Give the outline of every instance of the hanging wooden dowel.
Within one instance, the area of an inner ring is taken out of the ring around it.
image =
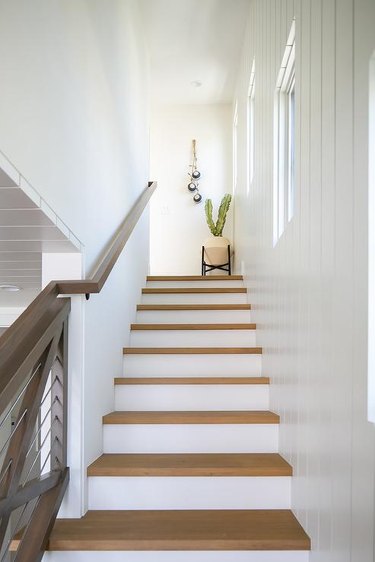
[[[190,165],[191,170],[188,175],[190,176],[190,181],[188,185],[188,190],[194,194],[193,198],[194,202],[198,203],[201,202],[202,198],[201,194],[199,192],[199,184],[198,180],[201,175],[197,168],[197,160],[196,141],[194,138],[192,141],[192,162]]]

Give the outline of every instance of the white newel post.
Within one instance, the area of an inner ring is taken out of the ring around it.
[[[87,482],[83,457],[83,414],[84,404],[83,400],[84,392],[84,309],[85,297],[81,295],[72,295],[71,300],[71,310],[68,328],[68,347],[69,351],[68,368],[68,463],[70,470],[70,482],[59,512],[59,517],[81,517],[86,510],[87,500]],[[42,255],[42,286],[45,287],[51,280],[66,279],[83,279],[83,257],[81,253],[47,253]]]

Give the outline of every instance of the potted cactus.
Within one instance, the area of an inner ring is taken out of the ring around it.
[[[206,220],[208,225],[211,232],[214,237],[222,237],[222,233],[225,225],[227,215],[230,205],[232,197],[230,194],[225,194],[221,202],[218,213],[218,217],[216,223],[213,220],[212,215],[213,211],[213,207],[211,199],[207,199],[205,203],[205,208]]]
[[[218,266],[227,265],[230,260],[228,256],[228,248],[230,244],[229,240],[223,237],[222,235],[231,201],[232,197],[230,194],[225,194],[220,205],[216,222],[213,219],[213,207],[211,199],[207,199],[205,203],[205,211],[207,224],[212,234],[213,235],[204,241],[204,249],[202,253],[202,263],[204,262],[210,266]]]

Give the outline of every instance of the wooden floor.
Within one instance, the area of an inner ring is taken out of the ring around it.
[[[57,520],[49,542],[49,550],[80,550],[84,551],[105,550],[235,550],[310,550],[310,540],[290,510],[181,510],[145,511],[90,511],[81,519]]]
[[[116,411],[103,416],[103,423],[106,424],[279,424],[279,415],[269,411],[163,411]]]
[[[104,454],[88,467],[88,476],[225,476],[292,476],[292,468],[279,454],[271,453],[205,454]]]

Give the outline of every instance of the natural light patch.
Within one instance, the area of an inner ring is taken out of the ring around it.
[[[249,83],[248,93],[247,116],[247,196],[249,193],[251,184],[252,184],[254,176],[255,152],[255,130],[254,126],[255,116],[255,59],[253,59]]]
[[[238,170],[238,153],[237,146],[238,124],[238,106],[236,101],[233,122],[233,194],[235,193],[237,188]]]
[[[274,100],[274,162],[273,217],[273,242],[275,246],[284,231],[286,224],[293,218],[295,203],[295,20],[293,20],[277,79]]]
[[[369,167],[368,216],[368,419],[375,424],[375,317],[375,52],[370,62],[369,87]]]

